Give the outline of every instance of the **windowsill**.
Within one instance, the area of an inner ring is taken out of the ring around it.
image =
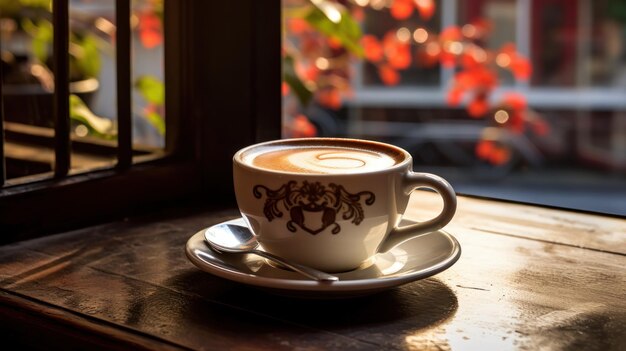
[[[6,163],[7,171],[7,186],[23,184],[36,180],[51,178],[55,156],[54,143],[54,129],[12,122],[5,122],[6,141],[4,147],[4,152],[7,159]],[[91,136],[81,137],[72,135],[71,166],[70,173],[75,174],[97,169],[105,169],[114,167],[117,161],[117,142],[113,140],[105,140]],[[158,148],[133,144],[134,158],[136,160],[157,158],[164,155],[164,151]]]
[[[408,284],[384,293],[348,300],[303,300],[280,297],[209,275],[196,268],[185,258],[184,247],[189,237],[202,228],[238,215],[234,208],[211,209],[190,207],[165,210],[155,214],[0,247],[0,327],[21,343],[69,348],[73,345],[101,348],[283,349],[309,348],[342,350],[348,348],[424,348],[431,347],[456,349],[493,348],[563,349],[576,345],[592,345],[602,349],[623,349],[626,303],[623,299],[626,259],[626,222],[622,219],[460,196],[457,215],[445,229],[459,240],[463,252],[459,261],[449,269],[430,278]],[[406,215],[408,219],[421,220],[432,217],[442,205],[435,193],[422,192],[413,195]]]

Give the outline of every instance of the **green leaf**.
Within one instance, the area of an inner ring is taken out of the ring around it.
[[[36,23],[33,22],[29,19],[24,19],[21,23],[25,31],[33,36],[31,47],[34,55],[41,63],[45,63],[48,57],[53,38],[53,32],[52,23],[46,20],[41,20]]]
[[[140,76],[135,83],[135,86],[138,90],[143,98],[147,101],[154,104],[159,105],[163,105],[165,102],[165,91],[164,84],[160,80],[155,77],[145,75],[147,76]]]
[[[164,135],[165,133],[165,125],[164,118],[157,112],[152,111],[145,114],[146,119],[156,128],[160,135]]]
[[[101,65],[101,61],[96,38],[92,35],[87,35],[81,40],[77,38],[76,43],[82,48],[80,57],[76,57],[75,63],[80,71],[82,76],[87,77],[97,77],[100,71]]]
[[[70,118],[85,125],[89,130],[90,134],[106,139],[113,139],[116,137],[116,133],[112,120],[95,115],[79,97],[71,93],[70,98]]]
[[[158,106],[162,106],[165,102],[165,88],[163,82],[153,76],[144,75],[146,76],[141,76],[136,80],[135,85],[142,97],[150,104]],[[162,115],[155,111],[149,111],[144,114],[144,116],[157,130],[161,135],[165,135],[165,123]]]
[[[40,8],[47,9],[51,9],[51,0],[19,0],[19,2],[22,6],[27,7]],[[11,1],[16,1],[14,0],[8,0]]]
[[[329,37],[338,39],[343,46],[349,51],[359,57],[363,56],[364,52],[359,42],[362,36],[362,32],[358,23],[345,8],[337,6],[337,10],[341,12],[341,17],[339,21],[335,22],[328,17],[320,8],[319,6],[315,6],[311,10],[304,18],[309,24],[321,33]]]
[[[0,13],[3,18],[13,17],[17,15],[21,10],[26,9],[27,11],[32,9],[39,10],[51,11],[51,0],[0,0]]]
[[[285,56],[282,67],[283,71],[283,79],[289,86],[296,96],[300,102],[301,106],[306,106],[310,101],[313,95],[313,94],[303,83],[300,79],[295,72],[294,65],[294,61],[293,57],[289,56]]]

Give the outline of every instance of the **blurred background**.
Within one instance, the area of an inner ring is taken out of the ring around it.
[[[437,173],[448,179],[459,193],[607,213],[626,215],[626,0],[283,0],[283,137],[331,136],[354,137],[383,141],[403,147],[414,156],[414,170]],[[0,0],[0,43],[7,185],[25,183],[50,172],[54,161],[52,35],[51,0]],[[70,102],[73,173],[114,165],[117,151],[115,39],[115,0],[70,0]],[[162,155],[165,137],[163,37],[163,0],[133,0],[132,9],[133,150],[136,156]]]
[[[283,0],[284,33],[283,44],[284,137],[323,136],[357,137],[392,143],[408,150],[415,159],[414,170],[442,174],[460,193],[622,215],[626,214],[626,0],[354,0],[338,1],[306,0]]]

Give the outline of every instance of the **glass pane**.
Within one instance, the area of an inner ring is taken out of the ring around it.
[[[580,2],[573,2],[569,0],[559,0],[555,1],[532,1],[532,16],[528,19],[532,26],[532,61],[535,72],[531,81],[534,86],[572,86],[576,84],[576,72],[579,65],[577,52],[586,42],[579,31],[586,28],[578,24],[581,13],[579,13]]]
[[[131,5],[131,68],[133,132],[133,144],[140,154],[153,149],[163,148],[165,131],[164,114],[163,31],[163,0],[132,0]],[[87,28],[90,36],[96,37],[90,45],[83,45],[82,53],[90,53],[87,49],[94,47],[92,57],[84,60],[82,68],[93,71],[97,77],[99,89],[87,105],[94,113],[110,121],[112,129],[109,136],[89,126],[89,133],[101,139],[115,140],[117,131],[115,126],[117,117],[116,90],[117,79],[116,74],[116,61],[115,38],[116,32],[115,1],[105,0],[73,0],[71,3],[72,27],[77,29],[72,32]]]
[[[626,87],[626,50],[625,46],[626,40],[626,31],[624,27],[626,20],[626,2],[614,0],[592,2],[591,11],[586,13],[586,20],[591,28],[587,31],[585,59],[584,66],[589,67],[589,80],[593,86],[604,87]]]
[[[16,0],[12,1],[0,1],[0,19],[2,58],[2,77],[5,118],[5,151],[7,158],[7,179],[50,172],[54,163],[54,129],[53,98],[54,86],[52,41],[53,37],[51,0]],[[117,157],[117,121],[116,32],[115,0],[69,0],[70,24],[69,64],[70,68],[70,112],[72,147],[72,172],[114,165]],[[131,63],[133,95],[133,141],[136,155],[145,155],[163,150],[165,129],[163,70],[163,0],[137,0],[132,2],[131,31],[132,59]]]
[[[626,86],[626,8],[623,1],[505,0],[434,1],[430,0],[359,0],[341,1],[283,0],[284,36],[283,137],[329,136],[354,137],[390,142],[406,149],[414,156],[414,170],[441,174],[461,193],[624,215],[626,210],[626,100],[623,93]]]
[[[7,179],[49,172],[52,168],[54,154],[52,149],[45,144],[46,136],[50,137],[54,122],[53,108],[54,76],[51,63],[53,30],[50,3],[46,1],[34,1],[26,3],[21,1],[0,1],[0,11],[2,90],[4,106],[4,122],[6,167]]]
[[[146,149],[163,148],[165,143],[165,104],[163,35],[163,0],[132,0],[132,61],[133,107],[133,141],[135,148]]]
[[[115,149],[117,136],[115,98],[117,91],[115,76],[115,1],[105,1],[73,0],[69,2],[70,20],[70,42],[69,47],[70,81],[70,111],[72,146],[71,162],[73,171],[86,170],[97,167],[114,166],[116,159]],[[89,148],[90,143],[103,146],[99,148]]]

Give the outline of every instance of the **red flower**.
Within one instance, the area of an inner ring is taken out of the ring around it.
[[[497,85],[497,78],[496,73],[483,66],[477,66],[472,69],[468,69],[463,71],[458,72],[455,76],[455,86],[461,89],[468,90],[480,89],[490,91]]]
[[[336,110],[340,108],[342,104],[341,96],[339,90],[330,88],[331,89],[326,89],[318,92],[317,98],[321,105]]]
[[[402,20],[409,18],[412,14],[414,9],[414,5],[413,0],[394,0],[391,7],[390,12],[395,19]]]
[[[163,40],[161,22],[158,16],[153,13],[149,12],[145,12],[138,15],[139,23],[138,27],[140,39],[144,47],[149,48],[153,48],[161,44]]]
[[[386,64],[381,64],[378,68],[378,72],[381,79],[385,85],[397,85],[400,81],[400,76],[397,71],[390,66]]]
[[[460,57],[461,65],[465,68],[469,69],[474,68],[479,65],[485,64],[487,60],[487,52],[481,48],[476,46],[471,45],[466,47],[464,51]]]
[[[297,35],[302,34],[305,32],[310,31],[312,28],[306,20],[299,18],[291,18],[287,23],[288,28],[290,32]]]
[[[467,109],[470,117],[475,118],[479,118],[485,115],[489,111],[489,107],[486,94],[482,93],[476,96],[469,104]]]
[[[505,43],[500,50],[500,53],[508,54],[509,56],[513,56],[517,55],[516,48],[514,43]]]
[[[503,102],[506,106],[518,111],[526,109],[527,105],[527,102],[525,96],[521,94],[517,93],[506,93],[503,98]]]
[[[486,140],[482,140],[477,143],[475,150],[475,153],[479,158],[484,159],[488,159],[489,157],[492,153],[495,148],[495,144],[491,141]]]
[[[289,85],[285,82],[283,80],[281,87],[281,91],[283,96],[289,95],[290,89]]]
[[[408,68],[411,64],[412,59],[410,51],[410,47],[407,45],[398,45],[395,52],[392,56],[388,57],[388,61],[390,65],[394,68],[399,69],[404,69]]]
[[[456,64],[456,56],[446,51],[442,51],[440,54],[440,60],[443,66],[447,68],[453,68]]]
[[[461,64],[463,67],[470,68],[476,66],[478,63],[472,54],[468,52],[461,54]]]
[[[502,165],[506,163],[510,160],[511,154],[510,156],[510,151],[506,148],[502,147],[498,147],[493,150],[488,159],[490,163],[497,166]]]
[[[140,32],[140,39],[145,48],[152,48],[156,47],[161,44],[163,40],[160,32],[149,30],[145,30]]]
[[[410,44],[401,41],[397,39],[395,32],[391,31],[384,36],[383,42],[383,47],[385,55],[389,63],[393,68],[398,69],[405,69],[409,67],[412,60],[410,48]]]
[[[474,69],[470,71],[470,74],[474,75],[475,81],[476,79],[478,85],[485,89],[491,90],[496,87],[497,83],[497,74],[493,71],[483,66],[479,66]]]
[[[509,122],[509,126],[511,130],[515,133],[519,134],[524,132],[525,128],[525,123],[524,116],[521,112],[517,111],[513,111],[510,115]]]
[[[529,60],[521,55],[516,51],[515,45],[511,43],[506,43],[501,49],[499,55],[506,55],[504,63],[508,63],[502,67],[510,69],[516,79],[521,80],[528,80],[532,73],[532,66]]]
[[[447,41],[456,41],[461,40],[462,36],[462,34],[461,29],[457,26],[451,26],[446,28],[441,32],[439,37],[441,42],[444,43]]]
[[[487,140],[482,140],[477,143],[475,150],[475,153],[478,158],[485,160],[494,165],[500,165],[504,164],[509,161],[511,157],[511,153],[507,148],[499,146],[495,142]]]
[[[328,45],[331,49],[339,50],[339,49],[343,48],[343,45],[340,39],[336,37],[332,36],[333,37],[329,37],[327,41]]]
[[[312,64],[306,65],[298,61],[297,61],[295,65],[295,68],[296,72],[301,79],[311,81],[315,81],[318,77],[320,73],[320,71],[316,66]]]
[[[457,26],[453,26],[446,28],[440,33],[439,38],[440,44],[442,49],[443,49],[440,55],[440,61],[444,67],[450,68],[455,67],[457,55],[461,53],[456,51],[458,46],[463,45],[460,41],[462,38],[462,34],[461,29]],[[450,50],[455,47],[455,50]]]
[[[361,43],[363,46],[365,54],[365,58],[369,61],[376,62],[380,61],[383,57],[383,49],[381,44],[379,40],[375,36],[371,35],[364,35],[362,39],[361,38]]]
[[[521,57],[518,55],[511,61],[510,68],[515,78],[519,80],[527,80],[531,77],[532,71],[532,66],[528,59]]]
[[[433,15],[435,11],[435,5],[433,0],[414,0],[417,7],[419,11],[420,17],[424,20],[429,20]]]
[[[299,138],[304,137],[313,137],[317,135],[317,128],[309,120],[305,115],[301,114],[295,117],[288,126],[288,132],[291,137]]]
[[[452,87],[448,92],[447,99],[447,103],[452,106],[457,106],[460,104],[464,94],[464,90],[457,87]]]

